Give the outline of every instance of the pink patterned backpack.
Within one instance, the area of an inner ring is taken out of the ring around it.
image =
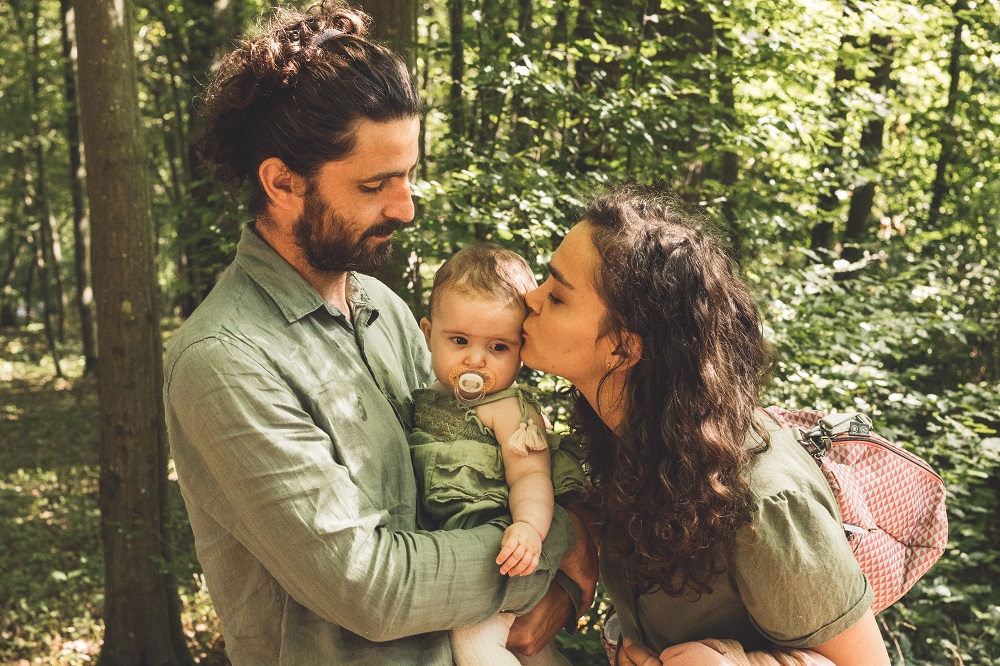
[[[769,406],[766,411],[781,424],[797,432],[801,444],[817,460],[838,501],[846,535],[862,570],[868,577],[874,590],[873,611],[878,613],[903,596],[942,554],[947,544],[948,523],[945,508],[945,488],[942,480],[925,461],[874,433],[869,416],[856,413],[830,414],[809,410],[792,410]]]

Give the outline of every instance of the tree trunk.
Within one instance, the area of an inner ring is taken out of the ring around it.
[[[709,91],[713,88],[709,70],[699,64],[698,59],[712,59],[715,27],[712,15],[701,2],[694,1],[680,9],[660,10],[652,6],[648,11],[659,11],[660,22],[655,30],[661,34],[660,42],[663,46],[656,58],[662,64],[669,64],[669,73],[686,92],[678,94],[676,106],[680,115],[676,119],[679,132],[665,139],[671,153],[686,159],[681,180],[682,186],[689,191],[698,192],[709,174],[711,163],[700,156],[712,139],[703,131],[696,128],[711,116]]]
[[[526,100],[526,96],[518,93],[516,87],[512,102],[511,123],[511,149],[507,152],[520,153],[531,149],[535,143],[535,133],[530,123],[533,113],[532,105]],[[516,48],[511,58],[523,62],[535,52],[535,40],[533,24],[534,18],[533,0],[518,0],[517,33],[523,45]]]
[[[810,248],[814,251],[831,249],[833,244],[834,216],[840,205],[839,191],[844,185],[842,170],[844,158],[844,137],[846,132],[847,114],[847,107],[844,100],[845,88],[855,77],[855,72],[853,51],[857,44],[857,37],[850,35],[845,35],[841,37],[834,77],[834,86],[830,96],[830,121],[833,126],[827,151],[827,159],[820,171],[833,181],[818,197],[819,220],[812,227]]]
[[[58,226],[53,217],[48,196],[47,173],[41,139],[43,135],[40,95],[41,81],[38,68],[41,59],[39,37],[41,27],[40,0],[35,0],[32,6],[32,22],[30,28],[31,49],[26,68],[30,79],[29,94],[29,107],[32,111],[33,139],[31,143],[34,166],[34,177],[32,203],[39,229],[36,241],[40,244],[41,260],[39,274],[45,306],[46,326],[51,325],[51,313],[56,315],[56,327],[53,332],[60,343],[65,343],[65,316],[67,301],[62,275],[61,258],[61,248],[58,238]],[[59,356],[53,346],[53,356]],[[61,375],[57,362],[57,374]]]
[[[64,378],[61,368],[60,355],[56,333],[52,323],[50,284],[47,264],[45,256],[45,248],[44,235],[40,231],[31,236],[35,254],[35,264],[37,268],[43,304],[43,329],[55,369],[56,378]],[[45,226],[43,221],[41,228]]]
[[[93,297],[90,264],[90,234],[84,199],[84,172],[82,147],[79,134],[79,119],[75,73],[76,57],[73,42],[75,38],[74,17],[70,0],[60,0],[62,20],[61,29],[65,99],[67,122],[67,141],[69,153],[71,197],[73,210],[74,260],[76,283],[76,303],[79,316],[82,347],[85,360],[85,374],[94,372],[97,367],[96,333],[94,324]]]
[[[950,78],[948,96],[940,127],[940,152],[935,167],[935,176],[932,187],[932,197],[928,213],[927,228],[933,230],[937,228],[944,198],[948,192],[947,177],[947,170],[953,159],[958,140],[957,132],[954,126],[954,117],[956,111],[961,73],[961,61],[964,44],[963,33],[966,23],[964,13],[968,8],[968,0],[956,0],[953,6],[953,13],[956,21],[953,31],[949,62],[949,74]]]
[[[730,45],[733,39],[731,32],[723,29],[716,37],[717,52],[716,56],[719,99],[722,109],[721,118],[726,126],[726,134],[720,138],[726,147],[721,156],[719,181],[722,186],[724,200],[721,205],[722,216],[726,223],[733,259],[738,263],[742,263],[745,252],[741,230],[736,215],[736,185],[739,173],[739,157],[735,150],[738,120],[735,101],[735,89],[732,71],[734,61]]]
[[[859,260],[863,255],[863,250],[857,245],[866,240],[866,231],[870,227],[876,182],[867,178],[854,188],[844,232],[845,245],[841,253],[843,258],[853,262]],[[884,138],[885,116],[876,110],[863,129],[860,143],[861,155],[859,160],[861,169],[870,173],[877,168],[880,161]],[[888,92],[892,67],[892,38],[886,35],[873,35],[870,40],[872,55],[877,58],[877,64],[870,78],[870,87],[877,97],[882,97]]]
[[[0,327],[15,327],[17,323],[17,301],[13,286],[19,260],[24,243],[24,238],[15,227],[11,226],[8,240],[9,244],[6,264],[2,274],[0,274]]]
[[[101,420],[99,505],[101,510],[105,565],[105,634],[99,664],[191,664],[180,626],[180,604],[175,582],[162,563],[172,561],[167,521],[167,453],[162,401],[162,349],[159,298],[155,261],[148,160],[140,131],[130,0],[89,0],[76,3],[82,123],[89,167],[87,182],[93,233],[93,265],[101,363],[98,386]]]
[[[463,93],[465,70],[464,47],[464,0],[448,0],[448,10],[450,41],[450,83],[448,100],[449,114],[449,127],[453,140],[458,141],[466,136],[467,127],[466,118],[466,106]]]
[[[495,147],[504,109],[504,96],[500,89],[500,69],[507,67],[507,59],[503,47],[508,38],[503,3],[496,0],[483,0],[478,4],[482,19],[477,22],[476,38],[478,45],[477,53],[478,59],[477,66],[481,74],[481,84],[477,86],[474,106],[478,111],[478,117],[472,134],[475,140],[483,146],[487,154],[491,155]],[[483,75],[488,80],[482,81]],[[492,72],[485,71],[492,68]]]

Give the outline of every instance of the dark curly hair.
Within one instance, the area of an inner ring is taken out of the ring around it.
[[[617,432],[612,433],[582,396],[578,396],[573,420],[590,438],[589,456],[606,544],[622,544],[613,554],[625,560],[631,582],[644,593],[659,588],[672,595],[711,592],[710,579],[725,569],[724,559],[738,529],[750,523],[753,503],[745,469],[753,456],[769,447],[767,433],[754,415],[774,355],[764,336],[757,306],[720,245],[675,198],[653,189],[626,184],[599,197],[586,208],[583,218],[602,262],[593,281],[608,311],[601,332],[617,342],[622,364],[628,364],[623,417]],[[627,332],[641,341],[641,357],[628,359]],[[756,445],[745,445],[750,431],[757,434]]]
[[[279,8],[261,34],[246,41],[224,58],[203,97],[202,114],[206,129],[198,146],[204,158],[215,165],[215,177],[225,184],[249,184],[248,208],[256,217],[266,210],[267,199],[256,172],[260,164],[270,157],[279,157],[292,171],[309,178],[326,162],[344,158],[356,145],[355,126],[359,119],[385,122],[418,116],[420,107],[415,85],[404,61],[386,47],[366,40],[368,16],[338,1],[323,0],[303,11]]]

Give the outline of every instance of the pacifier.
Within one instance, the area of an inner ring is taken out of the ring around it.
[[[469,406],[475,405],[492,390],[495,385],[495,375],[487,368],[474,369],[460,363],[451,369],[448,377],[449,383],[453,388],[456,399],[464,405]]]

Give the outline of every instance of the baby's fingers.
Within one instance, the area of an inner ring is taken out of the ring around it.
[[[521,559],[516,566],[511,569],[508,575],[513,576],[526,576],[532,574],[537,567],[539,560],[539,555],[531,553],[526,553]]]
[[[524,544],[517,544],[516,546],[502,562],[500,570],[501,574],[509,575],[513,576],[518,574],[515,571],[524,558],[526,550]]]
[[[501,550],[496,560],[496,564],[503,565],[514,553],[518,545],[518,538],[509,535],[504,537]],[[502,568],[501,569],[501,573],[506,573]]]

